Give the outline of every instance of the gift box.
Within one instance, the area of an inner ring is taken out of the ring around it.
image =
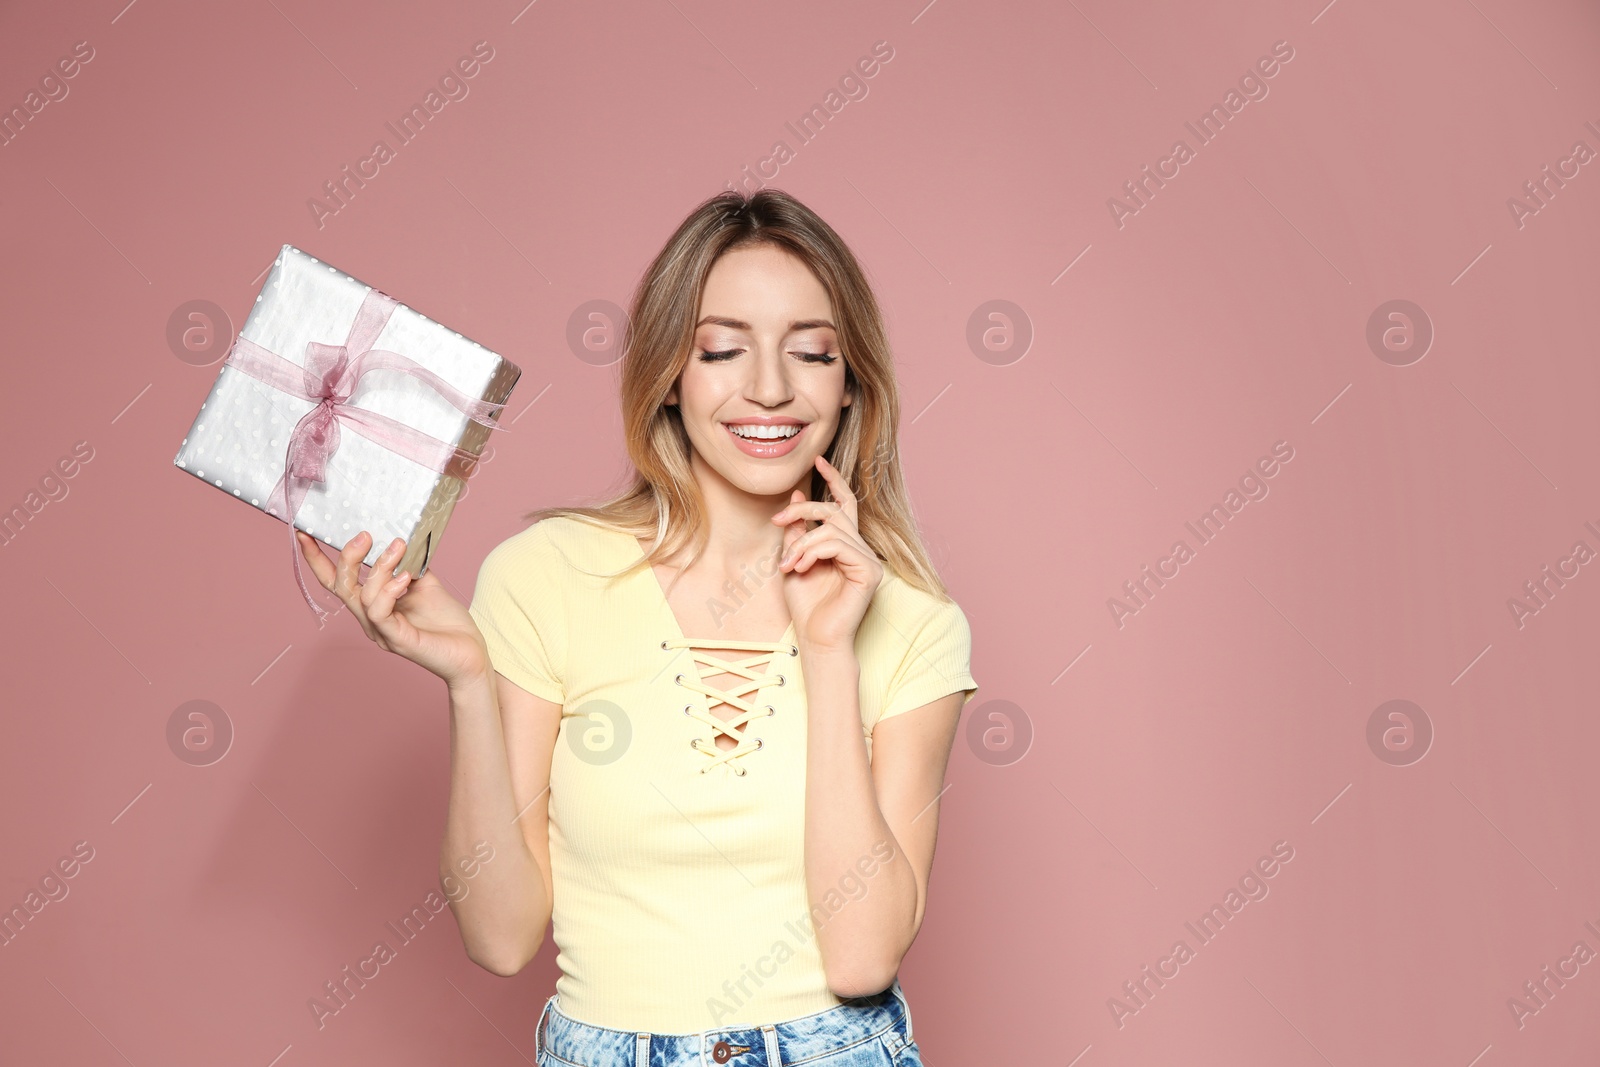
[[[396,570],[424,574],[467,479],[492,431],[521,372],[515,364],[373,288],[285,243],[174,461],[175,466],[288,523],[297,581],[319,620],[327,615],[312,597],[301,571],[301,555],[292,530],[299,529],[337,550],[363,529],[374,539],[364,562],[370,566],[396,536],[408,543]]]

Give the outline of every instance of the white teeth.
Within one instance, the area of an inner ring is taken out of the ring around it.
[[[730,425],[729,429],[736,434],[743,437],[764,440],[773,440],[791,437],[798,433],[804,427],[793,425],[764,426],[751,424]]]

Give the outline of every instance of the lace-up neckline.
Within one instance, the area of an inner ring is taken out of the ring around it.
[[[691,737],[689,745],[709,758],[699,773],[723,765],[742,778],[748,771],[738,760],[762,748],[763,740],[739,729],[751,720],[775,714],[775,706],[750,700],[761,688],[791,684],[791,678],[775,670],[775,658],[782,655],[797,657],[796,630],[792,619],[777,642],[739,641],[722,638],[694,639],[686,636],[654,567],[646,564],[638,577],[647,584],[669,635],[659,643],[664,653],[678,654],[676,650],[687,649],[690,656],[689,670],[675,674],[674,684],[704,695],[709,699],[705,710],[692,703],[683,705],[683,714],[712,728],[710,736]],[[700,672],[700,662],[717,672],[741,676],[731,691],[725,691],[709,686]],[[761,653],[733,663],[696,648],[747,651]],[[720,702],[739,709],[733,717],[725,721],[710,713],[710,707]],[[646,551],[637,538],[629,537],[638,561],[646,558]],[[715,743],[718,737],[726,735],[735,742],[735,747],[724,751]],[[766,669],[759,673],[753,669],[764,664]]]
[[[747,769],[733,761],[761,749],[764,741],[739,729],[752,719],[774,715],[776,708],[771,704],[761,705],[745,698],[768,686],[788,685],[788,677],[775,669],[775,658],[781,655],[798,656],[798,648],[791,642],[744,642],[721,639],[695,640],[681,636],[661,641],[662,650],[689,649],[691,672],[677,673],[674,684],[703,694],[712,699],[704,712],[692,703],[684,705],[683,713],[713,728],[710,739],[697,736],[690,740],[690,746],[710,758],[710,762],[699,769],[701,774],[724,763],[742,778]],[[707,685],[700,673],[698,663],[720,672],[742,676],[733,689],[726,691]],[[734,663],[695,649],[696,645],[721,649],[756,651],[762,653]],[[710,713],[709,705],[723,702],[739,709],[737,714],[725,721]],[[716,743],[717,738],[724,735],[735,741],[736,747],[724,751]],[[754,668],[763,664],[766,670],[757,672]]]

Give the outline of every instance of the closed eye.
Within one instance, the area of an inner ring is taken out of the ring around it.
[[[800,357],[805,362],[824,365],[830,364],[835,361],[838,357],[825,353],[795,352],[790,354]],[[702,362],[718,362],[725,361],[741,353],[743,350],[736,349],[714,352],[702,352],[699,357]]]

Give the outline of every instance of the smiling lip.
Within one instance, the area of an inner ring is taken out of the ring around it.
[[[786,455],[795,448],[807,424],[795,418],[781,417],[747,417],[731,420],[724,423],[730,436],[738,448],[747,455],[758,458],[776,458]],[[738,425],[781,426],[801,426],[800,431],[787,438],[781,438],[768,441],[744,438],[731,428]]]

